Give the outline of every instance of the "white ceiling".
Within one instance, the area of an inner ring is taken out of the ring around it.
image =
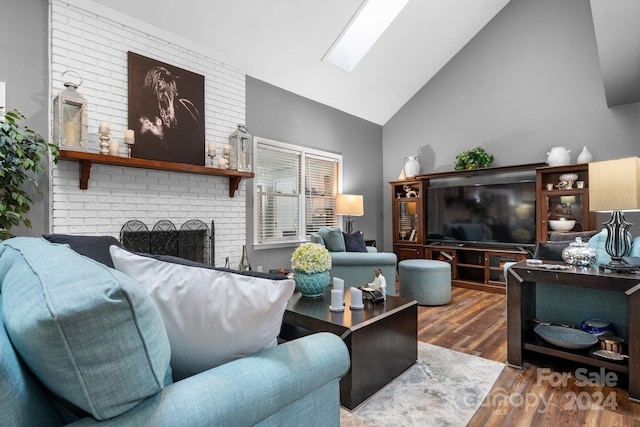
[[[322,59],[364,0],[183,0],[170,2],[154,0],[93,0],[98,3],[203,46],[207,54],[220,61],[236,67],[253,77],[294,93],[375,123],[383,125],[511,0],[411,0],[392,25],[351,74]]]

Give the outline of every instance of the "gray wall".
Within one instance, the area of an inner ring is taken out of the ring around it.
[[[49,139],[48,126],[48,66],[47,62],[48,52],[48,3],[44,0],[3,1],[0,16],[0,26],[4,37],[0,45],[0,55],[2,66],[0,66],[0,80],[7,83],[7,106],[8,110],[19,109],[27,118],[26,125],[42,135],[45,139]],[[48,208],[48,172],[37,178],[44,195],[38,195],[36,191],[29,191],[35,203],[28,215],[33,228],[15,227],[10,230],[15,235],[36,236],[48,231]]]
[[[385,190],[389,191],[382,175],[382,127],[304,98],[248,76],[246,82],[246,113],[247,129],[252,135],[313,148],[325,150],[343,155],[343,193],[364,194],[365,216],[354,218],[354,230],[362,230],[366,239],[376,239],[380,246],[383,233],[389,228],[382,220],[382,195]],[[265,271],[270,268],[290,268],[290,257],[294,247],[285,249],[251,250],[249,256],[253,268],[261,265]],[[247,239],[249,244],[253,242],[253,200],[248,183],[247,200]]]
[[[384,182],[396,179],[402,166],[404,156],[421,155],[421,173],[453,169],[455,155],[460,151],[480,145],[495,155],[494,166],[544,162],[550,147],[558,145],[569,147],[574,162],[583,146],[587,146],[597,160],[640,155],[640,103],[611,108],[607,107],[600,70],[589,0],[512,0],[486,27],[398,112],[383,128]],[[383,191],[384,204],[385,250],[391,250],[391,215],[389,190]]]

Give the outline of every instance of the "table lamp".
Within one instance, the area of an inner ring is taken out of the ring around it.
[[[363,195],[340,194],[336,196],[336,215],[347,215],[345,229],[348,234],[352,234],[353,222],[352,216],[364,216]]]
[[[640,210],[640,157],[632,157],[613,160],[589,163],[589,210],[597,212],[611,212],[611,218],[602,224],[608,233],[605,245],[606,252],[611,256],[611,263],[599,266],[603,269],[610,269],[614,271],[623,271],[630,270],[629,266],[622,261],[622,257],[629,252],[631,245],[631,237],[628,231],[629,227],[634,224],[626,222],[623,211],[635,211]]]

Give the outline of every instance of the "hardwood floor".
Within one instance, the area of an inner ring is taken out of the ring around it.
[[[490,393],[467,426],[507,427],[522,426],[595,426],[599,427],[640,426],[640,403],[630,402],[623,383],[628,379],[614,373],[615,377],[603,375],[598,368],[566,363],[550,358],[540,357],[530,361],[521,369],[506,366]],[[507,350],[506,317],[506,296],[497,294],[454,287],[450,304],[438,307],[420,306],[418,310],[418,339],[435,345],[501,362],[506,362]],[[604,385],[587,384],[586,378],[603,380]],[[614,387],[611,383],[620,383],[621,387]],[[583,374],[578,368],[587,368]]]

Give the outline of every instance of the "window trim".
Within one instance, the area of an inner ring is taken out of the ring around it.
[[[260,242],[258,230],[258,181],[257,177],[252,180],[253,214],[253,245],[254,249],[261,249],[293,247],[310,240],[309,236],[306,232],[306,190],[305,186],[306,168],[306,156],[309,155],[322,157],[336,160],[338,165],[337,180],[337,194],[342,193],[343,173],[343,154],[294,144],[266,138],[255,136],[253,138],[253,170],[258,174],[257,164],[258,160],[258,144],[265,144],[294,153],[299,153],[301,161],[299,178],[301,183],[301,190],[298,195],[298,202],[299,208],[298,217],[299,225],[298,234],[289,240],[273,242]],[[342,221],[336,214],[336,220],[338,224]]]

